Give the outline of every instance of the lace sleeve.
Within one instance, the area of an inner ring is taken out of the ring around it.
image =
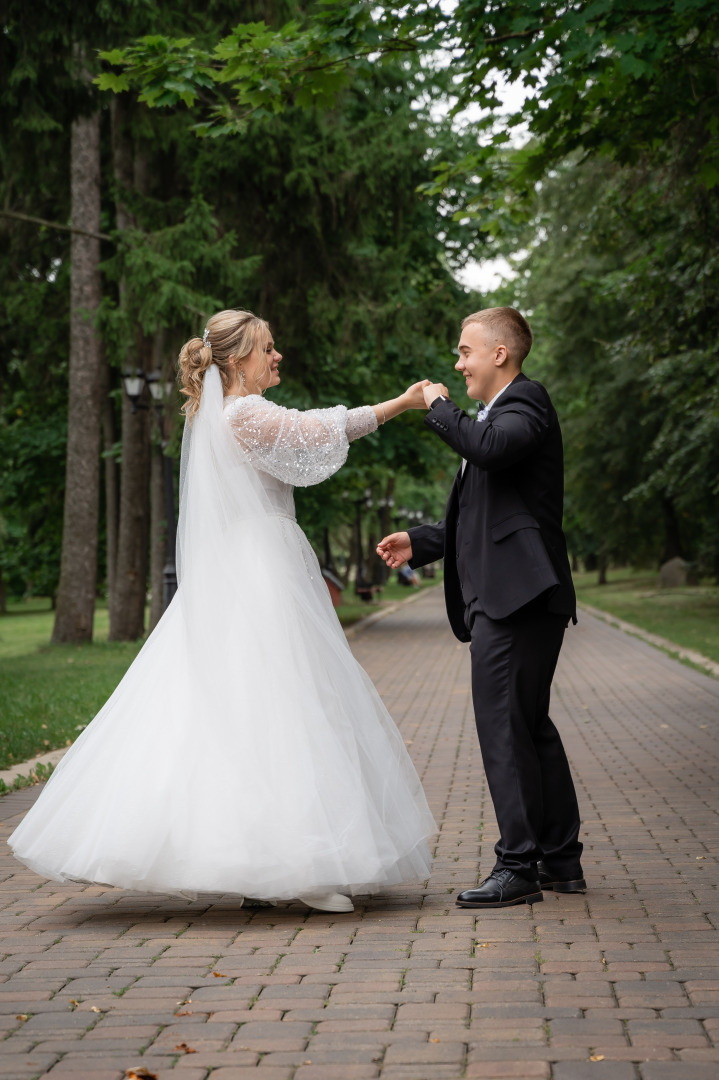
[[[365,406],[352,409],[347,412],[346,427],[346,432],[349,443],[353,441],[377,430],[378,425],[376,415],[372,406]]]
[[[347,410],[342,404],[328,409],[302,411],[286,408],[256,395],[249,395],[238,399],[226,408],[225,416],[237,441],[248,454],[255,467],[288,484],[304,487],[319,483],[333,474],[344,464],[348,453]]]

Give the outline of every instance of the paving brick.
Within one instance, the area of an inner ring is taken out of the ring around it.
[[[222,1066],[212,1071],[212,1076],[220,1080],[292,1080],[295,1071],[294,1067],[263,1066],[261,1072],[254,1068],[231,1066]],[[184,1079],[184,1072],[181,1077]]]
[[[550,1066],[548,1062],[510,1061],[494,1062],[474,1063],[468,1066],[465,1075],[468,1080],[547,1080],[550,1076]]]
[[[47,1072],[58,1059],[58,1054],[39,1054],[32,1052],[19,1054],[9,1053],[3,1053],[0,1057],[0,1077],[11,1077],[28,1078],[42,1075]]]
[[[690,1062],[653,1062],[640,1065],[641,1080],[716,1080],[717,1074],[717,1068],[715,1064],[689,1063]]]
[[[462,1042],[450,1042],[444,1043],[440,1041],[436,1043],[402,1043],[394,1044],[388,1048],[384,1060],[387,1065],[394,1064],[415,1064],[424,1065],[448,1063],[462,1063],[466,1054],[466,1045]]]
[[[629,1063],[618,1063],[614,1061],[578,1061],[568,1062],[556,1062],[553,1067],[553,1080],[636,1080],[636,1075],[633,1065]]]
[[[603,1080],[702,1080],[719,1074],[719,934],[715,931],[719,870],[714,777],[719,767],[719,683],[585,615],[568,634],[555,681],[552,710],[573,765],[584,821],[586,896],[545,895],[544,904],[491,912],[462,911],[454,906],[455,892],[490,872],[496,826],[474,733],[467,651],[450,636],[439,591],[426,593],[351,638],[351,645],[401,727],[441,825],[431,879],[358,900],[353,915],[312,914],[296,902],[269,909],[238,908],[231,898],[199,897],[195,902],[94,887],[45,883],[1,854],[0,905],[0,1079],[50,1076],[118,1080],[146,1045],[143,1060],[164,1080],[259,1080],[475,1080]],[[0,837],[6,835],[39,793],[31,788],[0,799]],[[178,1056],[173,1048],[183,1042],[199,1051]]]
[[[382,1068],[381,1075],[384,1080],[460,1080],[462,1074],[455,1065],[444,1065],[435,1063],[427,1066],[409,1065],[386,1065]]]
[[[320,1065],[311,1064],[300,1066],[294,1074],[294,1080],[338,1080],[337,1066],[333,1064],[329,1065]],[[379,1067],[371,1064],[357,1065],[345,1064],[342,1068],[342,1075],[341,1080],[373,1080],[380,1075]]]

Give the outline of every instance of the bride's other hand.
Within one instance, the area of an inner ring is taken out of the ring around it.
[[[407,409],[425,409],[424,388],[430,384],[430,380],[425,379],[411,385],[402,396],[404,398]]]
[[[412,550],[410,538],[407,531],[392,534],[382,539],[377,547],[377,553],[391,569],[396,569],[408,562],[412,555]]]

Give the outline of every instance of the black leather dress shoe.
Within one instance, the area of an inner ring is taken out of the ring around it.
[[[539,881],[531,882],[509,869],[503,868],[494,870],[477,888],[465,890],[458,895],[456,902],[458,906],[466,908],[496,908],[527,903],[541,902],[543,898]]]
[[[586,882],[579,869],[579,875],[575,877],[569,878],[563,875],[554,875],[541,860],[537,863],[539,880],[542,889],[552,890],[558,893],[585,893],[587,889]]]

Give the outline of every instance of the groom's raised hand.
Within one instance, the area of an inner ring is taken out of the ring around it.
[[[381,540],[376,549],[377,553],[392,570],[398,568],[408,561],[413,554],[409,534],[405,531],[391,534]]]

